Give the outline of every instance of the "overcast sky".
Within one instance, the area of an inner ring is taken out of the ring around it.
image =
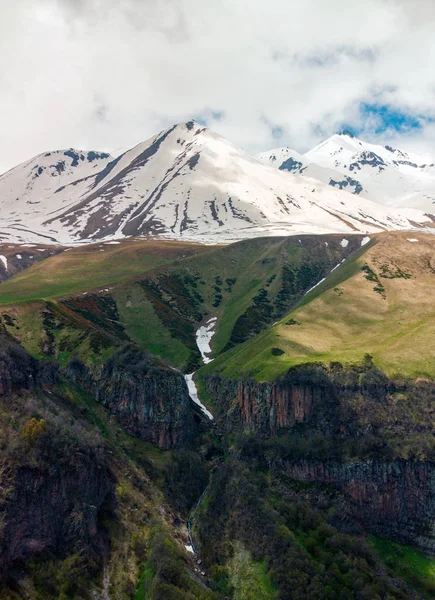
[[[435,3],[431,0],[81,0],[0,0],[0,109],[1,123],[0,172],[42,151],[72,147],[113,151],[129,147],[176,122],[196,118],[250,152],[286,145],[303,152],[346,125],[365,139],[393,143],[400,147],[435,152]]]

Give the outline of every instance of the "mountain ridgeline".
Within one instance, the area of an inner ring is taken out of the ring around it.
[[[304,157],[296,156],[286,149],[254,157],[193,120],[169,128],[115,158],[100,152],[85,152],[72,149],[41,154],[0,176],[0,240],[12,243],[87,243],[143,235],[162,235],[168,238],[217,243],[269,235],[332,233],[372,233],[383,230],[432,228],[434,224],[432,191],[435,168],[432,163],[419,164],[402,152],[374,147],[346,136],[335,136]],[[392,197],[403,198],[399,206],[390,206]],[[266,163],[279,166],[278,170]]]

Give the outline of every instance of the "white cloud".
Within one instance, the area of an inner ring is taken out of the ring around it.
[[[208,3],[203,0],[21,0],[17,2],[0,1],[2,16],[0,23],[0,114],[2,118],[1,171],[41,151],[72,146],[88,149],[114,149],[133,145],[175,122],[204,115],[213,129],[250,151],[257,151],[285,143],[302,152],[333,132],[343,122],[359,124],[358,102],[387,102],[400,109],[435,116],[435,73],[433,69],[435,7],[425,0],[366,0],[362,3],[345,0],[217,0]],[[385,135],[397,145],[422,147],[435,153],[435,129],[429,124],[423,131],[406,136]],[[272,134],[273,126],[283,130],[278,143]],[[367,121],[365,138],[375,138]],[[214,120],[213,113],[223,113]]]

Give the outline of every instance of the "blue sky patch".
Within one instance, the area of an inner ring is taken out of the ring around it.
[[[375,118],[375,134],[381,133],[386,130],[391,129],[401,133],[413,129],[421,129],[423,119],[419,116],[409,113],[404,112],[387,105],[372,104],[366,103],[361,103],[360,110],[363,119]]]
[[[377,135],[381,135],[385,132],[404,134],[422,130],[425,125],[435,122],[435,118],[428,115],[423,115],[405,111],[386,104],[361,102],[359,105],[359,123],[345,122],[341,124],[337,131],[337,133],[347,130],[355,136],[359,138],[362,134],[373,133]]]

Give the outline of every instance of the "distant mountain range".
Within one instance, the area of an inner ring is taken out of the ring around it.
[[[410,207],[419,209],[430,214],[435,213],[435,158],[421,156],[407,153],[389,146],[374,145],[362,141],[347,132],[334,135],[302,156],[289,148],[280,148],[258,155],[259,159],[281,170],[300,175],[312,177],[339,189],[344,190],[386,206],[397,207]]]
[[[391,148],[371,145],[345,134],[333,136],[303,156],[287,148],[281,148],[254,157],[194,121],[172,127],[115,158],[105,153],[72,149],[41,154],[0,176],[0,241],[19,243],[84,243],[143,235],[211,242],[224,242],[257,236],[314,233],[370,233],[383,230],[424,229],[435,227],[435,167],[433,162]]]

